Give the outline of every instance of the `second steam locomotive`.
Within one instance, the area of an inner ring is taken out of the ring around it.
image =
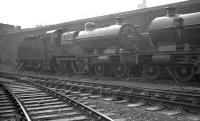
[[[155,18],[151,23],[149,27],[149,33],[142,33],[138,28],[138,26],[130,24],[123,23],[123,18],[116,18],[117,24],[101,28],[95,28],[95,24],[91,22],[85,23],[85,31],[69,31],[65,32],[61,29],[49,31],[43,36],[31,36],[24,39],[19,45],[18,52],[17,68],[21,69],[38,70],[38,71],[45,70],[67,73],[91,73],[100,76],[109,75],[113,75],[117,77],[122,77],[130,75],[142,75],[149,79],[157,79],[164,73],[169,73],[174,79],[185,82],[190,80],[196,75],[200,74],[200,13],[180,14],[176,14],[174,6],[167,9],[167,15],[162,17]]]

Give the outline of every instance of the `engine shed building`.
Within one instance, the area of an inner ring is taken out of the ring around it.
[[[139,25],[140,29],[145,32],[149,30],[148,29],[150,23],[155,17],[164,16],[166,15],[166,11],[165,8],[167,7],[176,6],[177,10],[176,12],[180,14],[190,13],[195,12],[200,12],[200,1],[198,0],[190,0],[188,1],[187,1],[171,4],[160,6],[148,8],[140,9],[137,10],[118,13],[102,16],[91,18],[84,19],[73,21],[48,26],[40,27],[36,28],[24,29],[18,32],[13,32],[2,34],[0,36],[0,53],[2,62],[5,62],[9,64],[15,64],[15,63],[17,56],[17,48],[19,44],[19,42],[23,40],[23,38],[24,38],[30,35],[39,35],[43,34],[47,31],[55,29],[62,28],[69,30],[74,30],[79,31],[84,29],[84,27],[85,23],[90,22],[91,22],[95,23],[96,27],[96,28],[103,27],[110,25],[115,24],[115,17],[124,17],[126,23],[130,23],[135,25]]]

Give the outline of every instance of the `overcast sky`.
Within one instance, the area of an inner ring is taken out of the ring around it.
[[[43,25],[56,24],[69,21],[86,18],[115,13],[137,9],[137,5],[143,2],[141,1],[143,0],[0,0],[1,7],[0,8],[0,23],[3,23],[22,26],[22,28],[27,28],[34,27],[37,25],[41,24]],[[147,0],[147,5],[148,7],[160,5],[177,2],[182,1],[186,1],[184,0]]]

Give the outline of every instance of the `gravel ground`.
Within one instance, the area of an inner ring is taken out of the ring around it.
[[[177,90],[193,90],[200,91],[200,87],[186,86],[181,86],[171,79],[156,80],[150,81],[143,78],[133,77],[124,78],[120,79],[112,77],[102,77],[83,75],[70,76],[70,77],[67,75],[62,76],[58,76],[55,74],[42,74],[43,76],[52,77],[63,79],[77,80],[80,81],[92,82],[108,84],[113,84],[125,86],[130,86],[143,87],[159,89]],[[18,73],[34,75],[38,76],[39,74],[40,76],[42,75],[34,72],[26,71],[21,72],[17,72],[13,66],[8,65],[4,65],[0,63],[0,71],[10,72],[14,72]]]
[[[150,111],[146,111],[143,109],[147,106],[144,106],[132,108],[126,107],[127,103],[123,103],[121,104],[111,101],[105,101],[101,98],[97,99],[99,100],[90,99],[86,100],[90,103],[95,105],[99,108],[102,108],[107,111],[105,112],[110,112],[115,114],[114,118],[124,118],[128,121],[191,121],[185,118],[187,117],[182,114],[175,117],[164,115],[159,113],[159,111],[152,112]]]
[[[61,79],[65,79],[81,81],[86,82],[93,82],[103,84],[109,84],[125,86],[132,87],[140,87],[149,88],[158,89],[175,90],[191,90],[200,91],[200,87],[186,86],[180,86],[180,85],[175,83],[174,81],[169,79],[170,80],[157,80],[151,81],[141,78],[134,77],[119,79],[111,77],[106,77],[88,76],[74,76],[70,77],[64,76],[54,76],[46,75],[49,77],[55,77]]]
[[[195,86],[189,86],[185,85],[180,86],[180,85],[175,83],[174,81],[169,79],[167,80],[158,80],[150,81],[142,78],[136,77],[132,77],[119,79],[112,77],[100,77],[94,76],[82,75],[78,75],[72,76],[64,75],[48,74],[41,74],[28,71],[24,71],[18,72],[14,70],[14,71],[12,69],[8,69],[10,70],[6,72],[17,72],[15,73],[27,74],[35,76],[39,76],[43,75],[45,77],[51,77],[60,79],[69,80],[88,82],[93,82],[103,84],[108,84],[125,86],[132,87],[139,87],[150,88],[157,89],[174,90],[184,90],[188,91],[189,90],[196,91],[200,92],[200,85],[199,87]]]

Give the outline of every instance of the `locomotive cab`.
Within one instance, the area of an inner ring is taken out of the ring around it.
[[[61,36],[63,32],[62,33],[62,29],[57,29],[55,30],[47,31],[44,38],[45,38],[45,40],[50,42],[51,43],[57,45],[55,46],[59,46],[61,43]]]

